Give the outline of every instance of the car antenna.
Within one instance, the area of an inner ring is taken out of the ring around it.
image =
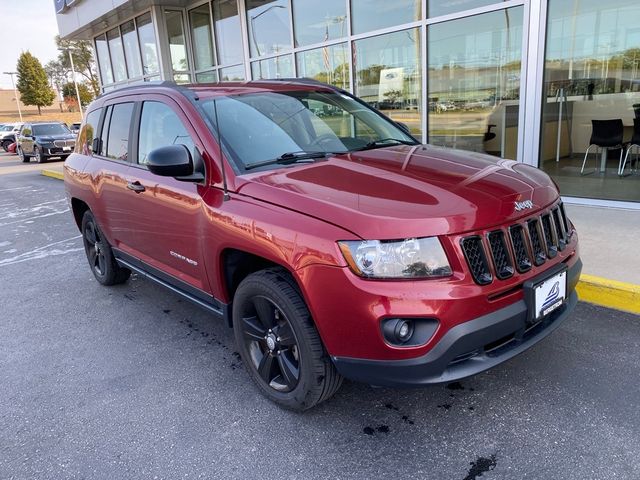
[[[227,201],[231,199],[228,192],[226,176],[222,147],[222,142],[219,123],[218,116],[217,101],[214,97],[213,101],[215,122],[219,156],[222,176],[223,186],[223,201]]]

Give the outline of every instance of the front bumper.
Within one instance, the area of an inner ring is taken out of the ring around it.
[[[375,360],[333,356],[332,360],[340,373],[350,379],[374,385],[400,387],[452,382],[480,373],[510,359],[526,350],[540,341],[561,325],[569,316],[578,300],[575,288],[583,265],[579,259],[568,269],[567,284],[567,299],[565,304],[536,325],[528,326],[529,310],[524,299],[496,311],[457,325],[449,330],[428,353],[416,358],[397,360]]]

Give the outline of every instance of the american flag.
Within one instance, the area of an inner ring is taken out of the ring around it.
[[[327,73],[330,73],[330,66],[329,47],[324,46],[322,50],[323,60],[324,66]],[[327,42],[329,39],[329,34],[328,23],[326,26],[324,42]]]

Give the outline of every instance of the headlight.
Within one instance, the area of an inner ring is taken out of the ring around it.
[[[438,239],[433,237],[419,239],[413,238],[397,241],[384,241],[374,240],[337,242],[351,270],[359,276],[371,278],[429,278],[450,276],[452,272],[445,253]]]

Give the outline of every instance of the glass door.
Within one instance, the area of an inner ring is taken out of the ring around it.
[[[428,141],[432,144],[485,153],[516,160],[518,142],[518,122],[520,106],[520,76],[522,60],[523,6],[519,6],[430,25],[428,29],[428,77]]]

